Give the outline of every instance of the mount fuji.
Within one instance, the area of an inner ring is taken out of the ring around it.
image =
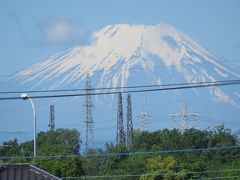
[[[231,65],[218,60],[219,59],[185,34],[170,25],[164,24],[149,25],[137,24],[119,24],[106,26],[92,34],[88,45],[79,46],[63,51],[57,53],[44,61],[22,70],[15,74],[9,81],[13,82],[21,87],[30,88],[34,90],[49,89],[80,88],[84,88],[86,77],[89,76],[93,87],[99,88],[118,87],[144,85],[159,85],[181,83],[213,82],[222,80],[239,79],[240,74],[235,67]],[[153,130],[176,127],[175,123],[171,121],[168,115],[179,110],[178,101],[186,100],[190,101],[192,110],[198,112],[206,117],[212,117],[226,124],[235,125],[231,127],[236,128],[237,117],[239,117],[240,99],[239,86],[229,86],[227,87],[214,87],[184,90],[132,94],[134,128],[139,128],[143,99],[147,99],[148,109],[148,113],[154,116],[149,116],[149,129]],[[94,99],[95,107],[95,111],[93,116],[95,121],[96,137],[106,140],[113,140],[116,125],[116,107],[117,101],[115,97],[104,97],[100,100]],[[79,121],[83,122],[83,116],[78,107],[83,105],[75,100],[69,101],[63,99],[64,103],[58,103],[57,108],[61,109],[56,116],[58,118],[56,123],[58,127],[84,127],[84,124],[79,125]],[[43,100],[36,105],[45,110],[39,118],[39,127],[46,128],[48,121],[48,107],[41,105]],[[202,118],[194,125],[201,128],[212,126],[212,120]],[[75,117],[64,117],[68,114],[73,114]],[[207,121],[204,125],[200,123]],[[109,131],[103,131],[104,128]]]
[[[38,87],[43,86],[52,89],[68,85],[81,88],[88,74],[94,81],[96,87],[110,87],[125,86],[131,82],[131,85],[148,84],[161,84],[185,82],[191,83],[202,82],[213,82],[219,80],[234,79],[238,79],[240,75],[233,67],[225,63],[219,62],[216,57],[186,35],[173,27],[165,24],[149,25],[142,25],[118,24],[104,27],[92,34],[90,44],[85,46],[80,46],[55,54],[45,61],[34,65],[19,72],[14,77],[23,84],[31,83],[33,87]],[[237,105],[234,99],[239,99],[240,94],[237,92],[226,93],[219,88],[209,88],[209,92],[214,100],[229,103],[233,105]]]

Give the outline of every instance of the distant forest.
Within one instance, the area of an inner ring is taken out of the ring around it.
[[[3,145],[0,149],[1,163],[31,163],[38,164],[39,167],[55,175],[64,179],[72,179],[66,177],[71,177],[75,179],[138,179],[143,180],[148,179],[165,180],[198,179],[223,179],[227,177],[233,179],[240,179],[240,156],[239,137],[238,132],[233,132],[222,125],[212,129],[201,130],[192,128],[181,132],[179,129],[164,129],[153,132],[134,130],[134,137],[132,142],[127,148],[125,144],[106,143],[105,147],[96,149],[88,149],[81,153],[80,149],[82,143],[80,133],[75,129],[57,129],[54,131],[40,132],[37,136],[37,154],[38,158],[32,158],[33,154],[33,141],[27,141],[22,143],[18,143],[17,139],[11,140],[3,143]]]

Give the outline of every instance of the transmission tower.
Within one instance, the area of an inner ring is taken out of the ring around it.
[[[124,142],[126,142],[124,129],[123,118],[122,100],[122,93],[120,93],[122,92],[118,93],[118,99],[117,114],[117,133],[116,140],[118,144],[123,144],[121,145],[127,144]]]
[[[54,105],[50,105],[49,118],[49,124],[48,125],[49,131],[55,131],[55,110]]]
[[[146,99],[144,99],[143,106],[143,110],[140,114],[141,122],[141,130],[144,131],[148,131],[149,121],[149,114],[148,112]]]
[[[133,141],[133,128],[132,115],[132,111],[131,96],[129,93],[127,96],[126,102],[127,100],[127,111],[126,115],[127,123],[126,141],[126,144],[128,148],[132,143]]]
[[[93,106],[92,98],[90,94],[94,93],[93,92],[93,88],[92,88],[89,75],[87,75],[87,77],[85,87],[85,102],[83,106],[85,107],[85,122],[84,120],[85,126],[85,147],[86,149],[90,149],[94,148],[94,123],[92,113],[94,105]]]
[[[174,118],[180,118],[181,122],[180,125],[180,129],[184,131],[191,128],[190,122],[189,121],[193,118],[198,116],[198,114],[196,113],[192,113],[188,111],[188,107],[189,105],[186,101],[182,101],[181,103],[180,101],[181,109],[179,113],[176,113],[170,115]]]

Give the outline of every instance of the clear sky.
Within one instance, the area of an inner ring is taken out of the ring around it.
[[[0,91],[7,90],[3,80],[18,71],[44,60],[58,52],[75,46],[87,44],[91,33],[109,24],[127,23],[134,24],[155,24],[164,23],[169,24],[189,36],[212,53],[221,60],[228,60],[240,67],[240,0],[34,0],[0,0],[0,60],[1,64],[0,69]],[[22,122],[30,122],[32,117],[31,110],[28,103],[20,101],[1,101],[0,106],[1,121],[3,125],[0,129],[2,131],[13,126],[18,128],[17,130],[22,131],[31,129],[32,125]],[[38,120],[38,130],[41,129],[41,125],[47,126],[48,102],[43,100],[39,101],[35,101],[39,113]],[[58,108],[62,107],[61,111],[63,115],[62,119],[67,118],[64,116],[74,115],[73,121],[78,122],[80,116],[79,109],[82,105],[79,101],[79,104],[73,107],[69,105],[69,111],[74,113],[67,113],[66,107],[64,103],[58,103]],[[176,108],[171,111],[176,113],[179,108],[177,104],[173,105],[169,100],[168,105],[160,101],[160,102],[153,96],[160,105],[160,112],[157,106],[154,111],[160,114],[168,115],[164,108]],[[222,112],[227,116],[231,116],[230,121],[237,122],[239,115],[239,109],[237,109],[237,115],[232,115],[225,110],[225,105],[213,112]],[[204,106],[195,103],[195,109],[205,112]],[[111,118],[111,114],[107,117],[104,118]]]
[[[194,39],[207,49],[220,58],[233,61],[240,61],[240,0],[84,0],[41,0],[37,1],[29,0],[21,1],[15,0],[0,0],[0,46],[1,50],[0,54],[1,66],[0,65],[1,77],[4,75],[9,75],[23,68],[43,60],[57,52],[77,45],[85,44],[90,34],[96,30],[108,24],[127,23],[156,24],[159,23],[165,23],[170,24]]]

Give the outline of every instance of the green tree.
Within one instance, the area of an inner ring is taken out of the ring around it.
[[[56,131],[52,131],[42,132],[39,133],[37,138],[38,152],[39,155],[68,155],[73,154],[78,155],[80,151],[80,138],[79,140],[80,133],[75,129],[72,130],[68,129],[57,129]]]
[[[182,135],[182,142],[184,142],[184,147],[182,148],[207,148],[208,146],[210,133],[208,131],[204,130],[200,130],[192,128],[184,131]]]
[[[221,125],[217,127],[212,131],[211,132],[211,138],[210,136],[208,146],[211,147],[217,147],[228,146],[232,146],[237,144],[237,137],[234,135],[232,133],[230,129],[226,129],[224,126],[225,125]]]
[[[155,179],[162,180],[179,180],[184,178],[184,173],[179,172],[176,160],[171,156],[155,156],[153,157],[152,157],[147,160],[146,169],[147,169],[145,173],[140,178],[140,180],[157,180]]]
[[[105,157],[103,166],[102,167],[102,174],[106,175],[119,174],[124,174],[125,172],[124,167],[123,169],[124,163],[125,161],[128,156],[126,155],[123,155],[119,156],[111,156]],[[115,145],[111,143],[112,144],[106,144],[106,149],[105,153],[107,154],[126,153],[127,151],[125,146],[120,144]]]
[[[16,137],[14,140],[10,140],[5,142],[3,142],[3,144],[0,148],[0,156],[14,156],[19,155],[20,150],[18,144]]]
[[[46,170],[46,171],[50,172],[55,175],[59,177],[79,176],[81,176],[85,174],[83,170],[83,164],[81,159],[77,157],[76,158],[72,157],[71,158],[67,158],[51,159],[45,159],[47,158],[39,159],[35,160],[36,164],[37,162],[41,168]]]
[[[101,149],[88,149],[83,153],[89,157],[83,157],[83,168],[85,173],[90,176],[91,175],[101,175],[102,173],[102,171],[101,171],[105,162],[105,158],[103,157],[91,157],[91,155],[97,154],[101,153],[101,154],[105,152]]]

